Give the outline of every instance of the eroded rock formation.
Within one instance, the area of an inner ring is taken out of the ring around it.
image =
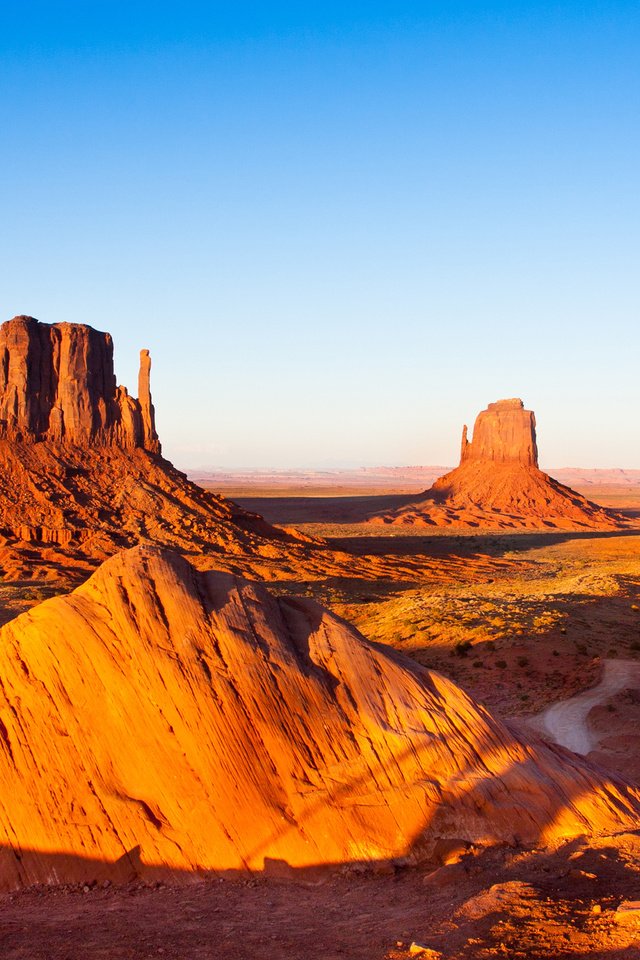
[[[506,399],[489,404],[487,409],[479,413],[474,425],[472,442],[468,440],[466,424],[463,428],[461,451],[461,463],[468,461],[515,462],[538,468],[538,453],[537,449],[534,412],[524,409],[523,401],[519,399]]]
[[[125,387],[117,386],[113,366],[113,344],[110,335],[81,324],[44,324],[29,316],[18,316],[0,326],[0,437],[17,441],[46,441],[78,445],[114,445],[124,449],[142,448],[153,453],[160,453],[149,384],[150,358],[148,350],[141,351],[139,399],[130,398]]]
[[[634,791],[565,751],[517,736],[446,679],[391,651],[368,642],[350,626],[312,601],[272,596],[262,587],[220,572],[199,573],[174,553],[147,545],[113,556],[76,592],[43,603],[1,628],[3,663],[0,702],[0,883],[3,888],[36,882],[126,878],[133,872],[223,870],[261,870],[276,860],[294,867],[348,862],[428,858],[440,837],[476,843],[553,841],[593,831],[613,832],[636,820],[640,807]]]
[[[0,326],[0,576],[14,580],[25,576],[80,577],[118,549],[147,539],[195,554],[217,552],[231,569],[263,570],[264,560],[288,554],[283,545],[295,539],[223,498],[205,491],[161,457],[150,388],[150,351],[141,350],[137,400],[129,396],[125,387],[115,385],[112,337],[85,325],[44,323],[22,315]]]
[[[372,518],[372,522],[422,526],[454,526],[476,528],[517,529],[607,529],[622,528],[629,524],[625,517],[599,506],[539,470],[535,417],[533,412],[525,409],[522,400],[514,398],[493,402],[476,417],[472,440],[468,440],[467,425],[463,427],[460,466],[440,478],[422,495],[402,498],[398,505]]]

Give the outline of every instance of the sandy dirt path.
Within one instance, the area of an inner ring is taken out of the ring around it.
[[[566,700],[554,704],[539,715],[536,726],[543,734],[557,743],[581,755],[586,755],[597,747],[599,737],[589,729],[587,718],[593,707],[605,702],[620,691],[640,684],[640,662],[627,660],[604,660],[601,680],[597,686]]]

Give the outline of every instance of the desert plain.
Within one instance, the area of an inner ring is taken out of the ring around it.
[[[0,941],[2,958],[21,960],[315,958],[458,960],[495,957],[631,959],[640,955],[640,522],[640,477],[631,471],[539,470],[534,416],[515,398],[492,403],[463,438],[460,466],[286,474],[186,475],[163,459],[151,402],[149,354],[142,350],[137,401],[114,382],[110,336],[79,325],[52,325],[19,316],[0,328],[4,364],[0,378],[2,500],[0,750]]]

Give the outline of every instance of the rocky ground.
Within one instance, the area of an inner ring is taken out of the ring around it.
[[[313,883],[289,879],[206,879],[180,886],[132,881],[124,885],[36,888],[0,897],[0,955],[7,960],[140,960],[153,957],[287,960],[349,958],[356,960],[404,960],[414,942],[428,949],[426,960],[466,960],[470,958],[592,958],[598,960],[633,960],[640,956],[640,924],[616,911],[624,901],[640,899],[640,839],[633,834],[574,841],[559,850],[500,848],[452,856],[431,874],[401,867],[364,870],[355,864]],[[550,705],[598,684],[604,660],[640,660],[640,534],[503,534],[476,536],[363,536],[361,528],[315,516],[312,500],[305,516],[344,558],[333,576],[323,572],[281,578],[274,564],[272,590],[313,596],[356,624],[370,638],[396,647],[455,680],[500,717],[527,726]],[[596,760],[608,769],[635,776],[640,697],[632,685],[591,710],[586,720],[597,739]],[[15,581],[2,587],[3,620],[66,586]],[[622,493],[610,492],[617,508],[627,503]]]
[[[245,960],[252,957],[262,960],[404,960],[422,946],[425,960],[482,960],[493,958],[635,960],[640,954],[640,923],[616,910],[623,901],[640,898],[640,841],[636,835],[625,835],[592,842],[575,841],[558,851],[500,849],[464,857],[429,874],[406,870],[380,876],[348,867],[336,876],[312,884],[283,880],[203,880],[184,886],[147,885],[135,882],[120,887],[96,885],[50,889],[35,888],[0,899],[0,939],[3,960]]]

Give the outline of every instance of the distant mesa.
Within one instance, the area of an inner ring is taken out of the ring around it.
[[[137,400],[115,382],[112,337],[87,325],[64,323],[49,325],[27,316],[18,316],[0,326],[0,573],[5,579],[76,572],[80,577],[117,550],[141,541],[154,541],[192,553],[222,553],[233,568],[239,557],[272,557],[294,538],[231,502],[192,483],[162,457],[150,387],[150,351],[141,350]]]
[[[187,876],[206,871],[261,871],[276,861],[295,869],[324,864],[429,861],[441,839],[477,845],[551,843],[580,834],[635,829],[640,806],[637,791],[565,750],[522,737],[494,718],[453,683],[397,653],[367,641],[351,626],[308,599],[274,596],[261,586],[218,571],[200,573],[178,554],[153,546],[141,546],[115,555],[75,592],[44,602],[1,628],[3,657],[0,718],[0,889],[38,883],[124,879],[133,874]]]
[[[517,398],[496,401],[478,414],[470,441],[467,426],[463,427],[460,466],[439,478],[424,494],[413,495],[396,508],[372,518],[373,522],[421,526],[450,526],[492,529],[614,529],[628,527],[629,521],[623,516],[599,506],[539,470],[535,415]]]
[[[515,398],[490,403],[487,409],[478,414],[474,427],[472,441],[468,441],[468,429],[466,423],[463,428],[461,451],[461,464],[472,461],[480,462],[487,461],[498,463],[519,463],[538,468],[538,456],[534,412],[524,409],[523,400]]]

